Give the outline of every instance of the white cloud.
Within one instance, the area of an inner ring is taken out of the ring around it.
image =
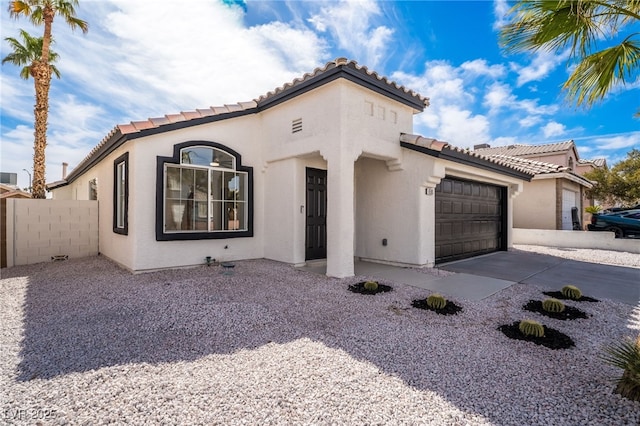
[[[495,20],[493,24],[493,29],[498,30],[509,22],[507,18],[507,12],[509,11],[510,7],[507,0],[494,0],[494,14]]]
[[[556,136],[563,135],[566,131],[566,127],[563,125],[554,121],[552,121],[543,126],[541,130],[546,138],[550,138]]]
[[[568,57],[568,52],[558,55],[542,50],[535,53],[531,62],[528,66],[523,66],[514,62],[510,63],[510,68],[518,74],[517,85],[519,87],[529,82],[542,80],[546,77],[561,63],[566,61]]]
[[[538,116],[527,116],[517,121],[519,125],[525,128],[533,127],[534,126],[538,124],[542,121],[542,118]]]
[[[500,109],[513,107],[517,103],[516,98],[512,93],[510,87],[505,84],[496,82],[489,86],[487,91],[485,94],[483,104],[489,108],[492,113],[497,113]]]
[[[454,107],[443,107],[441,118],[442,122],[438,132],[438,138],[461,147],[471,148],[474,144],[485,143],[490,140],[489,134],[490,124],[487,118],[481,115],[474,115],[470,110],[461,110]]]
[[[613,150],[629,148],[636,148],[640,146],[640,132],[633,132],[628,134],[620,135],[609,137],[603,137],[595,138],[593,141],[597,149],[604,150]]]
[[[383,61],[394,31],[383,25],[374,26],[374,18],[381,16],[380,7],[372,0],[362,0],[352,1],[342,0],[336,3],[331,3],[327,6],[322,7],[320,11],[307,20],[318,32],[330,32],[337,42],[339,48],[343,49],[371,68],[378,68]],[[359,57],[362,53],[365,57]]]
[[[486,59],[477,59],[472,61],[468,61],[461,64],[460,68],[468,74],[476,76],[487,76],[495,79],[496,78],[502,77],[506,74],[506,70],[504,66],[500,64],[492,65],[488,65]]]

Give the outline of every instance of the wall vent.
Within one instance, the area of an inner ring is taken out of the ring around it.
[[[298,118],[300,119],[296,119],[292,120],[292,133],[297,133],[302,131],[303,130],[302,125],[302,118]]]

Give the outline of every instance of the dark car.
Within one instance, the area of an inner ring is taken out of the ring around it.
[[[588,226],[588,231],[609,231],[615,233],[616,238],[622,238],[626,237],[633,238],[640,238],[640,209],[635,209],[631,210],[625,210],[613,212],[597,214],[592,214],[591,222]]]

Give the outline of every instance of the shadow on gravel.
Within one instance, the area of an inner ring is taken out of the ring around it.
[[[24,381],[49,378],[74,372],[83,372],[109,366],[134,363],[160,363],[192,360],[211,354],[231,353],[244,348],[254,348],[272,341],[282,343],[300,337],[269,305],[269,300],[273,298],[259,277],[222,275],[219,267],[202,267],[193,269],[134,275],[103,258],[90,258],[42,265],[43,269],[30,277],[25,303],[25,323],[18,380]],[[273,289],[274,294],[283,295],[283,288]],[[276,287],[285,287],[287,283],[270,283]]]
[[[348,285],[361,281],[362,277],[340,280],[295,270],[286,265],[264,260],[238,262],[233,275],[224,275],[216,266],[133,275],[100,256],[26,268],[30,275],[25,302],[24,332],[18,369],[18,380],[46,379],[113,366],[141,363],[153,364],[190,361],[214,354],[230,354],[243,350],[251,350],[272,342],[285,345],[301,338],[307,338],[348,354],[356,360],[373,364],[389,378],[397,377],[412,388],[434,393],[465,412],[484,417],[489,423],[504,424],[504,415],[524,414],[512,424],[527,424],[527,413],[538,410],[537,397],[545,393],[549,383],[530,371],[549,371],[554,391],[545,397],[545,419],[575,418],[577,423],[601,419],[600,403],[586,398],[582,388],[585,383],[592,383],[596,355],[571,357],[573,369],[547,370],[548,349],[506,338],[496,327],[505,320],[521,315],[522,302],[495,296],[487,305],[495,316],[487,317],[481,309],[463,301],[464,311],[459,315],[446,316],[411,307],[411,301],[427,294],[424,290],[398,284],[393,291],[372,296],[348,292]],[[609,397],[593,388],[587,394],[603,399]],[[461,329],[474,329],[472,340],[461,335]],[[591,327],[598,317],[572,322],[587,321],[582,327]],[[300,353],[301,359],[311,359],[312,354]]]

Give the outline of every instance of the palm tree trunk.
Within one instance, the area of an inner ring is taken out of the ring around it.
[[[43,11],[44,31],[43,38],[41,61],[48,63],[50,51],[50,47],[52,35],[52,25],[55,15],[55,10],[51,6],[49,2],[44,8]]]
[[[38,61],[33,64],[31,70],[35,85],[35,93],[36,103],[34,109],[34,115],[35,119],[34,128],[34,147],[33,166],[32,197],[42,199],[46,198],[45,165],[45,153],[47,142],[46,131],[47,133],[48,109],[48,101],[51,78],[51,70],[48,63],[42,61]]]

